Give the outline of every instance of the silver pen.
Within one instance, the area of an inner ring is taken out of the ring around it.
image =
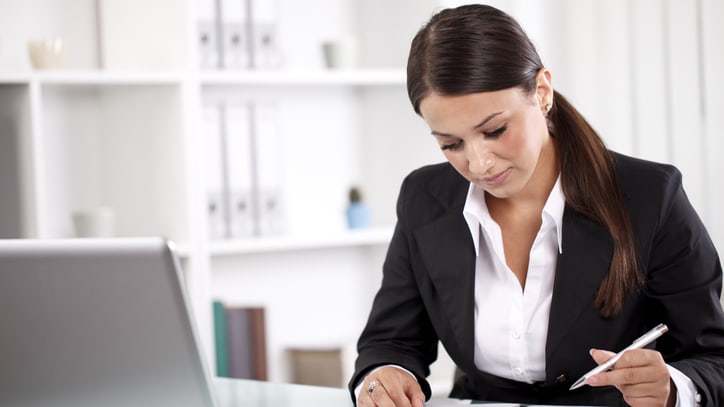
[[[639,349],[644,347],[651,343],[663,334],[668,331],[668,327],[664,324],[660,324],[655,327],[637,339],[630,345],[616,354],[608,360],[589,371],[580,378],[571,386],[569,390],[573,390],[583,386],[585,384],[585,380],[591,376],[608,370],[619,360],[626,351],[634,349]]]

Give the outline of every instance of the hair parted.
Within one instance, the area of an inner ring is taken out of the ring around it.
[[[502,11],[488,5],[467,5],[439,11],[421,28],[412,41],[407,66],[407,85],[408,95],[416,113],[420,114],[420,102],[430,94],[455,95],[494,91],[517,87],[531,95],[536,89],[536,75],[544,66],[534,45],[516,20]],[[560,162],[562,187],[567,206],[605,228],[613,239],[613,255],[608,273],[598,290],[594,302],[602,316],[609,317],[620,312],[626,295],[638,287],[643,278],[638,269],[633,232],[617,183],[612,156],[603,141],[581,114],[558,92],[554,90],[553,105],[548,115],[549,128],[558,152]]]

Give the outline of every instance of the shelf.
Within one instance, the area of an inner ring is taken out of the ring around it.
[[[390,86],[405,85],[406,75],[403,69],[361,69],[356,70],[260,71],[206,71],[198,74],[198,79],[202,85],[219,86],[291,85],[304,86],[317,86],[321,85],[338,86]],[[39,71],[8,73],[0,73],[0,84],[25,84],[35,81],[41,84],[56,85],[172,85],[181,83],[192,78],[192,74],[179,71],[162,72],[82,70],[58,70],[54,71]]]
[[[0,73],[0,85],[9,85],[28,84],[31,82],[32,74],[30,73]]]
[[[258,85],[297,85],[301,86],[310,85],[352,86],[379,85],[404,85],[406,81],[406,75],[403,69],[360,69],[358,70],[334,70],[280,71],[209,71],[200,73],[200,79],[203,85],[241,85],[245,86]]]
[[[392,227],[344,231],[324,235],[264,237],[210,243],[210,256],[230,256],[244,254],[267,253],[302,250],[319,249],[329,249],[362,246],[387,245],[392,237]],[[180,253],[184,253],[187,251],[181,248]]]
[[[58,70],[54,71],[40,71],[0,74],[0,84],[15,84],[35,82],[36,81],[42,85],[86,85],[90,86],[103,85],[176,85],[183,82],[185,74],[181,72],[166,72],[162,73],[154,72],[131,72],[129,71],[113,72],[90,70]]]

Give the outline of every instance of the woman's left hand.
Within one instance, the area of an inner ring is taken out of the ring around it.
[[[610,371],[597,374],[588,378],[586,384],[596,387],[612,385],[616,387],[623,395],[625,401],[632,407],[674,407],[676,403],[676,389],[671,380],[668,369],[661,354],[657,351],[645,349],[635,349],[625,352]],[[603,363],[616,354],[603,350],[591,349],[591,355],[598,365]]]

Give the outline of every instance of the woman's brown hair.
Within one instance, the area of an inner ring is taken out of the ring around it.
[[[534,46],[519,24],[509,15],[495,8],[484,5],[469,5],[440,11],[419,31],[412,41],[407,68],[407,84],[408,94],[415,111],[420,115],[420,101],[431,93],[454,95],[493,91],[518,87],[530,95],[536,91],[536,74],[544,67]],[[580,113],[558,92],[554,90],[553,105],[548,115],[549,129],[556,145],[560,159],[561,181],[566,203],[569,207],[607,229],[613,239],[613,254],[608,274],[597,291],[594,303],[603,317],[610,317],[620,312],[625,296],[639,285],[642,279],[638,271],[633,231],[618,187],[611,154],[600,137]]]

